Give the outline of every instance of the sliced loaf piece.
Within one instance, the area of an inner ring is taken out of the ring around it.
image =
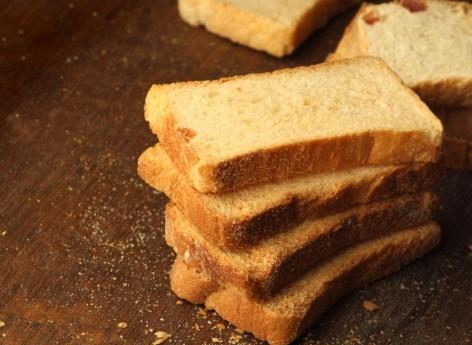
[[[235,249],[251,245],[292,225],[300,223],[308,219],[342,211],[359,204],[364,204],[408,193],[415,193],[431,189],[438,176],[438,169],[431,164],[420,164],[380,167],[363,167],[321,174],[312,174],[275,183],[249,187],[243,190],[216,195],[200,193],[190,185],[184,175],[180,174],[160,145],[145,150],[138,160],[138,173],[152,187],[165,193],[179,208],[186,217],[216,246]]]
[[[455,106],[472,106],[472,5],[465,2],[426,0],[405,0],[381,4],[364,4],[346,30],[335,52],[328,60],[332,60],[370,55],[382,58],[391,68],[397,72],[407,85],[414,89],[428,104]]]
[[[430,221],[435,207],[435,199],[429,192],[419,195],[399,197],[395,199],[357,207],[335,215],[305,222],[287,231],[265,240],[253,247],[235,252],[220,249],[204,236],[182,214],[175,205],[169,204],[166,208],[165,238],[167,243],[192,266],[196,267],[222,285],[242,288],[247,294],[256,299],[267,299],[285,285],[291,282],[313,267],[321,260],[332,255],[343,248],[363,240],[379,237],[393,231],[415,226]]]
[[[337,170],[366,165],[383,165],[434,161],[438,158],[442,137],[442,125],[429,109],[381,60],[367,57],[277,71],[271,73],[255,74],[211,81],[179,83],[152,86],[147,95],[145,105],[145,117],[171,159],[196,189],[202,192],[213,192],[239,189],[243,187],[310,173]]]
[[[290,54],[315,30],[326,24],[331,17],[353,5],[361,2],[361,0],[297,0],[293,1],[279,0],[264,1],[242,0],[178,0],[178,7],[181,18],[192,26],[203,25],[208,31],[227,38],[233,41],[270,54],[279,57]]]
[[[449,169],[460,170],[472,170],[472,107],[467,108],[463,107],[456,108],[440,108],[432,110],[440,118],[443,124],[445,137],[444,137],[442,157],[441,161],[443,166]]]
[[[176,259],[170,274],[171,289],[180,297],[188,300],[193,303],[204,303],[207,308],[213,309],[222,317],[241,329],[252,333],[259,339],[266,340],[272,345],[287,345],[306,330],[333,304],[346,294],[370,282],[399,270],[402,266],[426,253],[439,243],[441,235],[439,226],[433,222],[420,227],[394,233],[384,237],[359,244],[346,250],[334,257],[330,258],[276,295],[271,300],[264,302],[256,302],[237,289],[220,286],[209,277],[186,265],[180,257]]]

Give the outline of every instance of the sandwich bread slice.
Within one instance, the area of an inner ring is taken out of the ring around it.
[[[361,241],[383,236],[387,233],[423,224],[431,220],[436,206],[436,198],[430,193],[403,196],[390,200],[356,207],[335,215],[308,221],[265,240],[252,247],[238,251],[230,251],[218,248],[209,240],[172,204],[167,204],[165,216],[165,240],[186,262],[202,271],[217,282],[225,286],[234,286],[240,288],[254,299],[266,299],[329,256],[348,246],[353,245]]]
[[[442,138],[442,125],[429,109],[380,59],[365,57],[305,67],[281,70],[270,73],[255,74],[211,81],[190,82],[151,86],[145,101],[145,117],[154,133],[158,135],[160,143],[181,173],[185,175],[193,187],[202,192],[220,192],[316,172],[324,172],[368,165],[392,165],[406,163],[435,161],[438,157]]]
[[[299,0],[293,1],[279,0],[263,1],[241,0],[178,0],[178,7],[181,18],[192,26],[204,26],[208,31],[227,38],[233,41],[257,50],[261,50],[278,57],[290,54],[315,30],[325,25],[331,17],[353,5],[361,2],[361,0]]]
[[[368,283],[397,271],[404,265],[426,253],[439,243],[441,235],[439,226],[433,222],[422,226],[398,232],[350,247],[336,256],[329,258],[268,301],[258,302],[248,297],[238,289],[220,286],[202,272],[186,264],[181,257],[177,257],[170,274],[171,288],[177,296],[197,304],[204,303],[207,308],[213,309],[223,318],[239,328],[252,333],[258,338],[267,341],[272,345],[287,345],[306,330],[333,304],[346,294]]]
[[[392,166],[362,167],[321,174],[311,174],[274,183],[248,187],[239,191],[216,194],[199,192],[190,185],[184,175],[180,174],[161,146],[158,144],[142,153],[138,161],[138,174],[152,187],[163,192],[175,203],[186,217],[218,247],[233,249],[247,247],[282,230],[311,218],[320,217],[345,210],[360,204],[365,204],[407,193],[417,193],[431,189],[438,177],[438,168],[433,164],[417,164]]]
[[[379,4],[364,4],[346,30],[335,52],[328,60],[332,60],[362,56],[374,56],[382,58],[393,70],[397,72],[406,84],[418,93],[423,100],[430,105],[457,106],[472,106],[472,4],[464,2],[433,0],[405,0]]]

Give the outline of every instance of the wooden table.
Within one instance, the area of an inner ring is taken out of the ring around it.
[[[156,141],[143,118],[143,100],[151,83],[213,78],[319,62],[333,49],[354,10],[338,17],[325,29],[316,34],[292,57],[278,59],[233,44],[199,29],[191,28],[179,20],[174,1],[41,1],[2,1],[0,17],[0,299],[0,344],[152,344],[158,330],[173,334],[167,343],[186,344],[227,343],[241,337],[240,344],[257,344],[251,335],[239,333],[216,315],[177,299],[169,290],[167,274],[174,256],[163,240],[163,207],[167,199],[144,184],[136,174],[136,160],[140,153]],[[472,178],[470,173],[447,173],[439,189],[441,206],[438,218],[444,229],[444,241],[438,249],[390,278],[377,282],[349,296],[333,307],[300,343],[309,344],[470,344],[472,337]],[[374,301],[381,308],[372,314],[361,307],[364,300]]]

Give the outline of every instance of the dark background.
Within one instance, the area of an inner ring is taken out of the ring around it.
[[[211,312],[204,312],[186,302],[180,303],[169,290],[167,274],[174,256],[163,240],[163,207],[167,199],[144,184],[136,174],[136,160],[140,153],[156,141],[143,118],[143,103],[146,92],[152,83],[214,78],[319,62],[334,48],[355,9],[337,17],[324,29],[315,34],[291,57],[279,59],[234,44],[199,29],[191,28],[178,19],[175,1],[5,1],[0,1],[0,318],[6,325],[0,329],[0,344],[151,344],[158,330],[172,333],[168,343],[187,344],[226,343],[240,334]],[[447,173],[439,188],[441,206],[438,218],[444,230],[444,241],[438,249],[391,277],[370,285],[344,299],[329,311],[301,342],[307,344],[470,344],[472,337],[472,177],[470,173]],[[364,300],[374,301],[381,308],[372,314],[361,307]],[[254,337],[244,334],[240,344],[256,344]],[[127,328],[117,328],[117,322],[127,322]]]

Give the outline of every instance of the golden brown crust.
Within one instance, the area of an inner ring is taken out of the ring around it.
[[[369,56],[367,41],[364,31],[360,27],[360,23],[359,18],[365,14],[366,10],[369,5],[368,3],[363,3],[358,11],[352,20],[345,29],[344,33],[339,42],[334,53],[328,55],[326,62],[335,61],[345,59],[353,58],[359,56]]]
[[[414,132],[394,133],[396,132],[386,132],[365,133],[354,136],[341,136],[324,140],[300,143],[262,150],[244,155],[216,164],[205,164],[200,166],[198,173],[200,181],[206,181],[210,184],[206,186],[194,179],[192,181],[195,187],[202,192],[232,191],[248,186],[275,181],[308,173],[314,173],[332,171],[367,165],[391,165],[415,162],[431,162],[437,159],[439,152],[439,147],[432,147],[429,141],[422,133]],[[185,169],[191,168],[188,163],[193,161],[195,156],[188,146],[179,152],[178,145],[164,144],[165,140],[173,136],[168,131],[169,135],[160,135],[161,142],[172,160],[180,169],[188,175],[192,176],[194,172]]]
[[[219,288],[217,283],[200,274],[194,274],[197,272],[188,266],[181,259],[177,258],[174,262],[173,267],[169,274],[170,276],[170,283],[172,291],[179,291],[178,296],[194,304],[203,304],[209,293],[214,291]],[[185,289],[181,288],[185,286]]]
[[[201,1],[191,0],[179,0],[178,5],[181,18],[192,26],[203,25],[208,31],[227,38],[233,41],[250,47],[254,49],[264,51],[274,56],[279,57],[290,54],[316,29],[322,27],[334,15],[362,1],[360,0],[313,1],[313,5],[298,22],[290,26],[284,26],[276,21],[249,11],[244,10],[218,0],[210,0],[205,3],[205,14],[201,13],[199,7]]]
[[[159,140],[169,156],[180,172],[186,175],[193,187],[202,192],[217,192],[237,190],[243,187],[279,180],[309,173],[323,172],[367,165],[390,165],[406,163],[436,161],[439,156],[441,139],[436,137],[432,140],[427,133],[418,132],[370,131],[362,133],[308,141],[267,148],[215,162],[204,161],[182,135],[173,115],[163,104],[159,104],[160,109],[153,109],[150,104],[162,87],[153,86],[147,96],[145,110],[145,117],[150,122],[152,131],[159,136]],[[437,119],[421,101],[384,62],[376,58],[370,57],[361,59],[378,66],[404,86],[404,91],[412,95],[412,101],[429,113],[433,124]],[[292,73],[296,70],[326,68],[328,64],[323,65],[275,71],[261,76],[266,76],[272,73]],[[351,60],[341,60],[329,63],[330,68],[340,65],[355,63]],[[230,77],[217,81],[223,83],[235,78],[243,80],[249,76]],[[182,87],[183,84],[173,84],[166,87]]]
[[[290,195],[276,204],[267,204],[266,208],[257,213],[248,213],[244,218],[228,218],[205,204],[205,196],[201,193],[192,188],[184,176],[178,172],[167,157],[163,156],[162,149],[156,146],[145,151],[138,160],[138,173],[150,186],[165,193],[179,208],[200,231],[216,245],[223,248],[234,249],[242,248],[255,244],[264,238],[311,218],[320,217],[347,209],[356,205],[368,203],[406,193],[413,193],[430,190],[438,179],[439,172],[434,164],[425,164],[394,166],[386,173],[370,179],[363,179],[356,183],[346,181],[341,184],[337,184],[328,195],[318,195],[296,194]]]
[[[459,106],[472,107],[472,79],[468,80],[464,80],[463,78],[449,78],[447,79],[434,81],[434,80],[424,82],[411,85],[411,88],[428,104],[435,106],[440,106],[455,107]]]
[[[363,240],[379,237],[394,231],[422,224],[430,220],[436,205],[435,199],[431,194],[427,193],[420,197],[406,198],[396,203],[388,204],[373,212],[369,206],[356,209],[356,213],[349,217],[345,218],[325,229],[315,229],[307,238],[271,263],[264,272],[253,272],[240,264],[201,236],[191,236],[199,230],[187,231],[181,227],[192,227],[190,223],[185,220],[175,205],[168,204],[166,208],[166,240],[176,253],[184,258],[186,262],[204,272],[214,280],[226,286],[236,286],[246,291],[252,297],[256,299],[266,299],[297,278],[321,260],[332,255],[344,247],[348,246]]]
[[[187,266],[179,257],[175,260],[171,275],[171,286],[173,291],[182,298],[194,292],[189,292],[187,281],[203,281],[201,286],[192,285],[191,289],[199,289],[199,299],[193,302],[204,303],[210,309],[214,309],[225,319],[229,321],[239,328],[251,332],[257,337],[270,343],[280,345],[289,343],[302,333],[323,314],[326,309],[347,293],[366,284],[396,271],[403,265],[422,255],[434,247],[440,240],[440,230],[437,225],[431,224],[420,228],[403,231],[374,246],[367,247],[363,244],[340,254],[335,260],[344,267],[329,275],[314,275],[309,279],[316,279],[320,281],[321,289],[314,291],[306,291],[308,296],[311,292],[311,297],[298,303],[305,306],[297,306],[297,301],[293,301],[295,311],[277,311],[249,298],[238,290],[212,286],[207,288],[211,280],[205,277],[198,271]],[[297,289],[299,285],[295,284],[287,289]],[[332,259],[328,259],[322,265],[328,265]],[[287,293],[283,290],[281,294]]]
[[[472,170],[472,107],[455,107],[451,108],[443,107],[438,107],[432,110],[441,120],[444,126],[445,136],[443,143],[443,149],[440,164],[447,169],[460,170]]]
[[[443,147],[443,151],[440,162],[444,168],[454,170],[472,170],[472,142],[464,139],[449,137],[446,136],[444,140]]]

